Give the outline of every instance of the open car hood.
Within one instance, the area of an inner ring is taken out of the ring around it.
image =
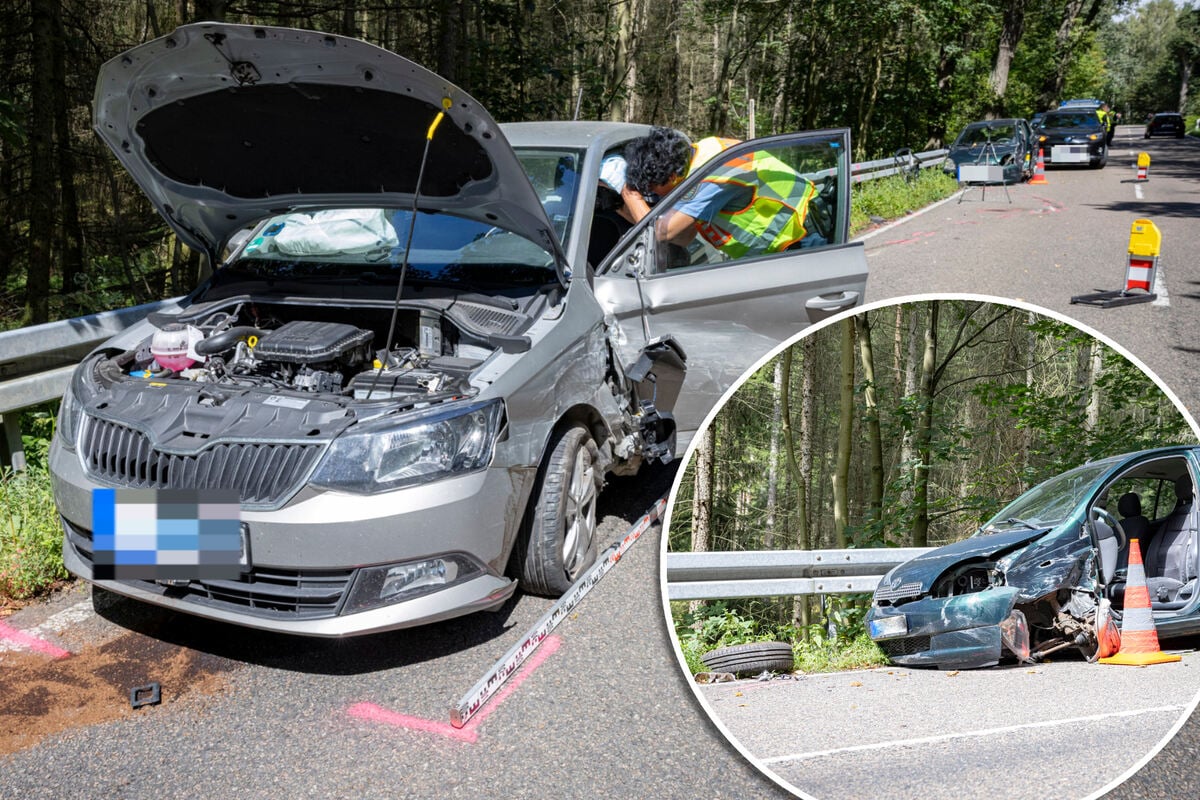
[[[302,30],[205,22],[181,26],[169,35],[131,49],[101,67],[94,100],[94,127],[183,241],[214,256],[233,233],[265,217],[300,208],[343,206],[411,207],[428,133],[439,111],[447,112],[434,131],[419,194],[422,209],[450,212],[518,233],[552,254],[562,275],[563,261],[557,239],[527,175],[491,115],[462,90],[411,61],[357,39]]]
[[[958,563],[974,559],[992,559],[1026,544],[1046,534],[1052,527],[1047,527],[1034,530],[1024,528],[971,537],[933,550],[896,567],[884,579],[881,585],[893,582],[896,586],[920,582],[922,592],[928,592],[936,580],[949,568]]]

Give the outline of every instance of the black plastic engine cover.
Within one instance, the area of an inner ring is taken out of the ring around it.
[[[254,349],[255,357],[260,360],[304,364],[343,360],[352,365],[370,358],[370,348],[374,335],[372,331],[358,328],[348,324],[310,321],[291,321],[262,337]]]

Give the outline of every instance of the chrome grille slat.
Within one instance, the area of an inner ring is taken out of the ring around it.
[[[218,443],[194,454],[182,455],[165,453],[156,449],[145,434],[120,424],[96,418],[89,418],[83,442],[85,463],[89,473],[106,483],[134,488],[190,489],[195,490],[231,489],[241,492],[243,504],[263,506],[278,503],[294,491],[321,455],[324,444],[280,444]]]

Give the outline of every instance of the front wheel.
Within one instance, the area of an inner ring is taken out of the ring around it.
[[[598,451],[587,429],[578,425],[565,429],[553,438],[547,455],[540,469],[533,499],[514,554],[514,561],[522,587],[533,594],[558,596],[566,592],[574,582],[595,560],[597,552],[596,529],[596,501],[604,478],[597,467]]]

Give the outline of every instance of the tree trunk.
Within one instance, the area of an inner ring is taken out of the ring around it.
[[[1004,10],[997,52],[991,73],[989,83],[993,96],[989,118],[1004,114],[1004,98],[1007,88],[1011,64],[1024,29],[1024,17],[1028,0],[1008,0]]]
[[[928,541],[929,515],[928,511],[929,489],[928,483],[931,457],[934,378],[937,355],[937,331],[940,301],[932,300],[929,304],[929,318],[924,337],[924,350],[920,376],[918,421],[914,437],[914,445],[918,461],[914,471],[912,541],[912,547],[927,547]]]
[[[847,489],[852,445],[854,414],[854,320],[847,319],[840,322],[841,336],[841,360],[840,401],[836,466],[832,476],[833,506],[833,517],[837,546],[840,550],[848,545],[847,529],[849,524]]]
[[[868,469],[867,522],[872,523],[881,519],[884,485],[883,448],[878,405],[871,328],[868,312],[863,312],[854,317],[858,332],[859,351],[863,374],[865,415],[864,419],[867,429]]]
[[[782,360],[777,358],[775,362],[772,399],[773,403],[768,459],[767,494],[767,511],[763,544],[763,549],[774,549],[776,521],[776,512],[778,488],[778,466],[782,419],[782,395],[783,373]]]
[[[54,77],[53,98],[54,122],[58,161],[58,180],[61,202],[62,226],[60,231],[59,250],[62,269],[62,294],[68,294],[79,290],[78,279],[84,270],[83,233],[80,218],[78,196],[75,184],[77,171],[69,122],[66,68],[66,47],[65,32],[62,26],[61,9],[56,9],[55,20]],[[71,309],[65,309],[69,316],[75,316]]]
[[[695,453],[696,465],[694,472],[694,490],[692,510],[692,527],[691,548],[692,552],[706,552],[710,549],[715,465],[715,420],[701,433],[701,442]],[[702,605],[702,600],[691,601],[690,609],[694,615]]]
[[[62,45],[56,39],[59,0],[31,0],[31,76],[30,99],[32,110],[28,141],[30,157],[29,220],[29,261],[24,314],[21,326],[39,324],[49,321],[49,306],[50,280],[53,257],[54,222],[57,212],[55,187],[57,176],[53,161],[54,119],[54,49]]]

